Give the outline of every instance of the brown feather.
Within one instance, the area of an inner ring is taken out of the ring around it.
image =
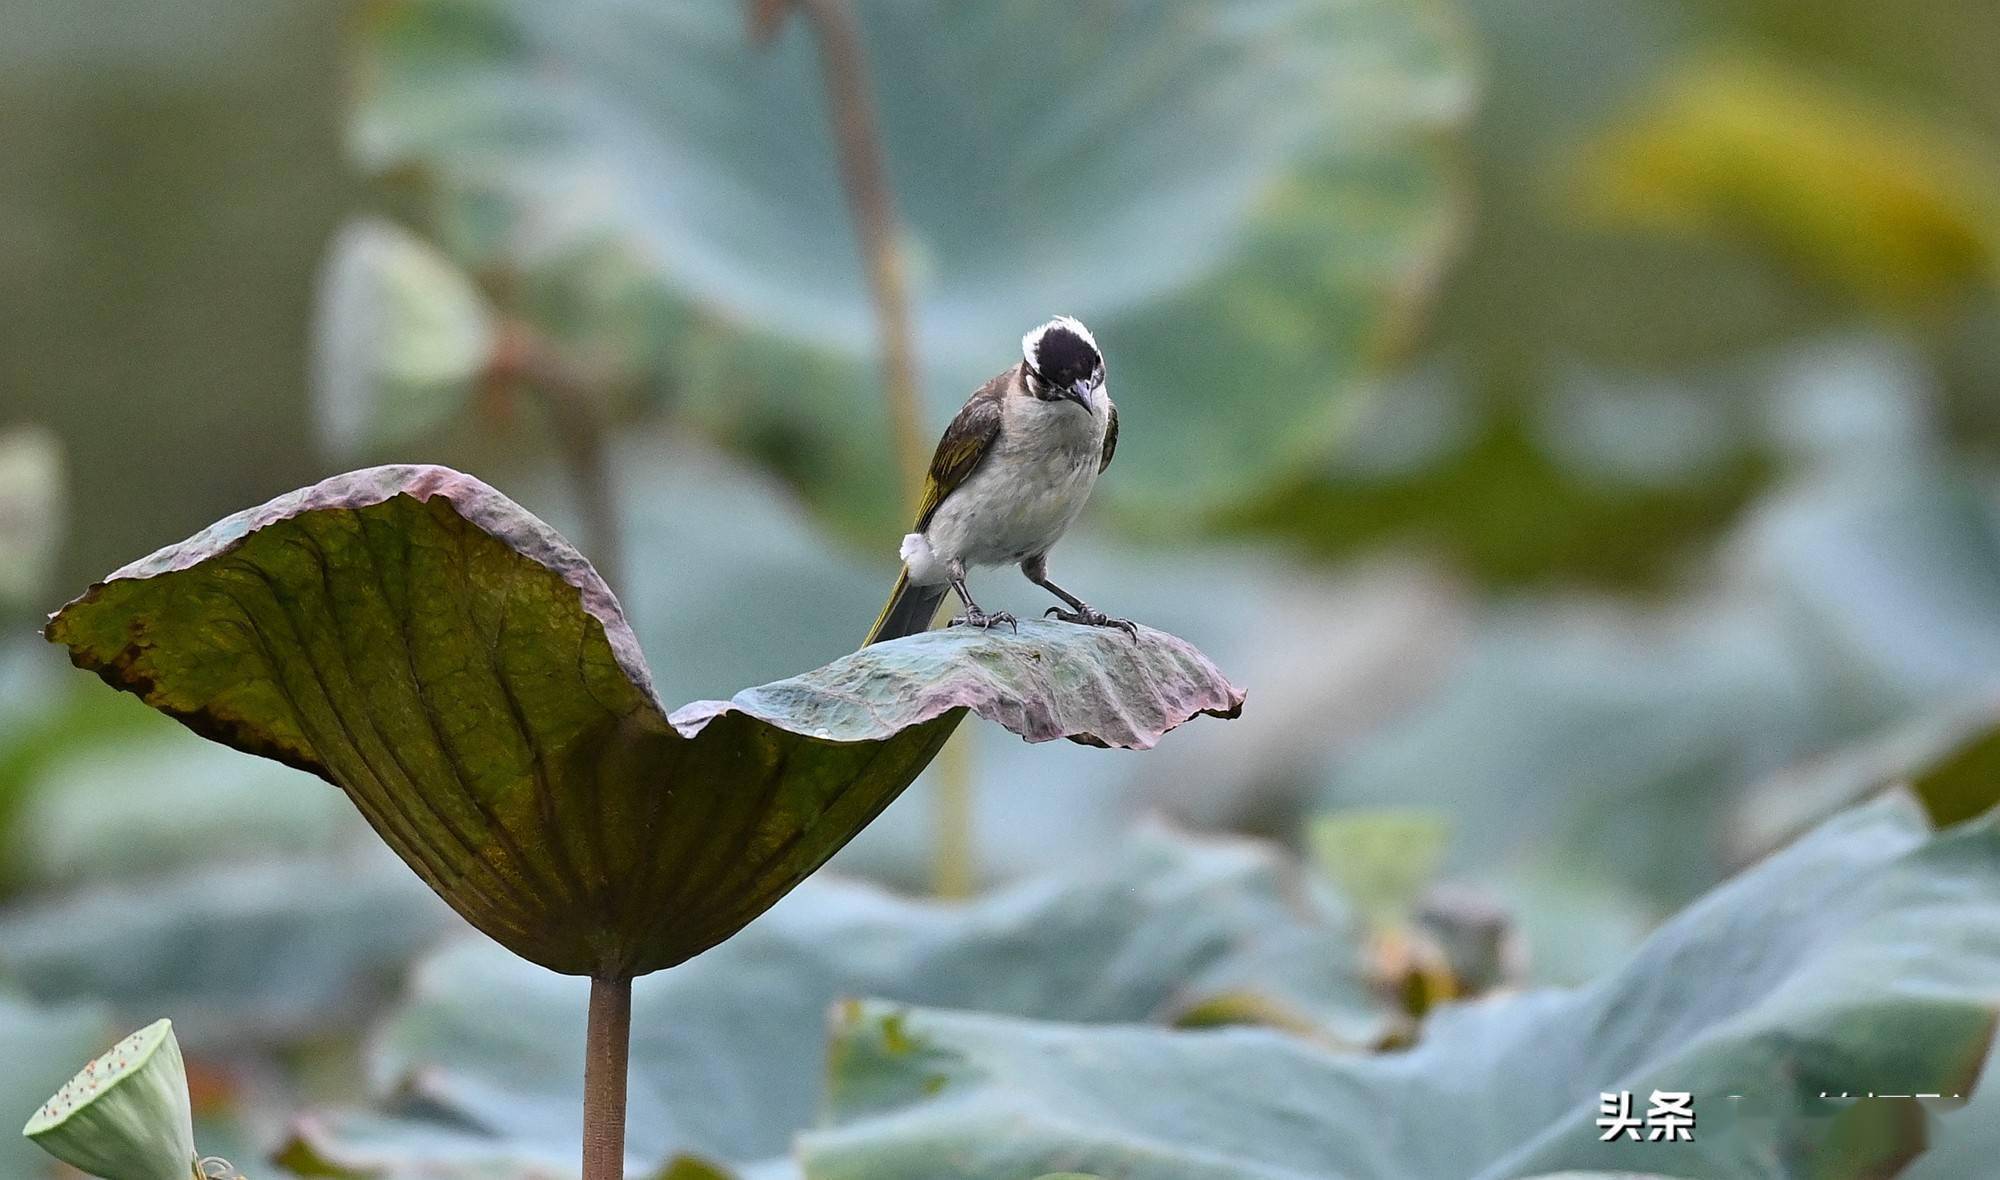
[[[1018,364],[989,380],[971,395],[944,432],[930,465],[914,531],[924,531],[947,496],[976,470],[1000,432],[1002,419],[1002,403],[1009,385],[1017,376]]]
[[[1114,455],[1118,439],[1119,421],[1115,405],[1108,405],[1108,419],[1106,432],[1103,443],[1099,470],[1100,474],[1109,466]]]

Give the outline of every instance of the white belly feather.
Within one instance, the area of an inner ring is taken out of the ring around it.
[[[934,584],[948,579],[948,564],[955,559],[970,567],[1016,563],[1049,550],[1080,514],[1097,479],[1108,416],[1109,398],[1099,389],[1092,413],[1068,401],[1045,402],[1026,396],[1010,397],[1003,409],[1002,428],[989,453],[974,472],[944,499],[924,532],[905,536],[901,552],[914,584]]]

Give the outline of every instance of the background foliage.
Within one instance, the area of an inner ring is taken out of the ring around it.
[[[967,732],[979,901],[931,902],[939,796],[921,782],[798,896],[640,1001],[635,1164],[767,1176],[883,1176],[945,1144],[965,1175],[1141,1174],[1131,1143],[1177,1176],[1531,1174],[1583,1168],[1828,1176],[1899,1166],[1943,1179],[1990,1157],[1996,1086],[1944,1117],[1890,1104],[1820,1108],[1776,1080],[1730,1151],[1698,1162],[1577,1151],[1599,1088],[1757,1086],[1772,1036],[1832,1047],[1840,1070],[1976,1075],[1993,1009],[1992,838],[1984,826],[1931,831],[1897,781],[1942,821],[1974,818],[2000,791],[1993,702],[2000,647],[1995,233],[2000,230],[2000,13],[1972,0],[1491,0],[859,7],[913,296],[925,434],[1048,313],[1075,312],[1104,340],[1125,428],[1118,462],[1055,566],[1103,606],[1192,638],[1252,691],[1240,723],[1191,727],[1142,757]],[[854,645],[891,579],[900,518],[871,308],[837,168],[812,26],[796,18],[758,46],[738,4],[489,0],[54,5],[0,2],[0,689],[0,1059],[81,1061],[117,1031],[172,1014],[189,1053],[205,1149],[301,1174],[541,1174],[568,1166],[576,1004],[565,982],[495,957],[378,849],[342,798],[313,778],[213,749],[69,669],[30,634],[42,614],[107,570],[243,506],[362,462],[447,461],[499,485],[609,562],[667,702],[720,696],[826,662]],[[1485,1120],[1449,1162],[1423,1156],[1423,1130],[1380,1160],[1329,1154],[1260,1127],[1288,1110],[1319,1128],[1411,1106],[1449,1073],[1456,1117]],[[1655,969],[1736,981],[1669,1014],[1633,983]],[[579,498],[577,422],[599,423],[610,529]],[[1523,1062],[1606,1016],[1659,1029]],[[1787,872],[1868,882],[1817,913]],[[0,1083],[0,1109],[26,1109],[68,1071]],[[1120,1143],[1078,1139],[1064,1102],[1081,1094]],[[1004,570],[981,588],[1023,615],[1044,604]],[[1003,1118],[1035,1127],[1007,1156],[980,1146]],[[1746,940],[1798,953],[1797,964],[1729,959]],[[1188,830],[1252,834],[1276,847],[1190,840]],[[41,1166],[0,1139],[0,1172]],[[493,1028],[492,993],[522,1015]]]

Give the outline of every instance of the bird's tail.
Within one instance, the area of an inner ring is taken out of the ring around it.
[[[914,585],[910,582],[909,569],[905,566],[895,583],[887,603],[864,642],[863,646],[907,636],[929,629],[939,606],[948,592],[947,584]]]

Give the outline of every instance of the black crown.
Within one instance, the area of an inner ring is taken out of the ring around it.
[[[1038,371],[1045,381],[1064,387],[1093,376],[1101,361],[1098,352],[1087,340],[1066,327],[1056,326],[1049,329],[1042,335],[1035,351]]]

